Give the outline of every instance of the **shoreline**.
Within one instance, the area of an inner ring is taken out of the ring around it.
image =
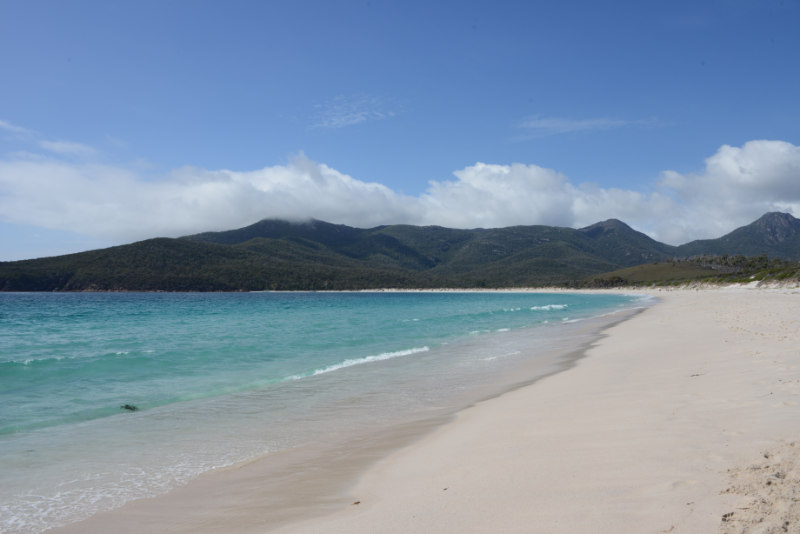
[[[133,500],[115,509],[99,512],[85,519],[47,530],[51,533],[92,532],[139,532],[144,528],[149,532],[206,531],[205,519],[220,513],[223,509],[245,509],[257,502],[265,513],[263,517],[250,517],[237,526],[236,532],[262,532],[315,515],[324,515],[349,503],[346,491],[370,465],[397,450],[414,443],[433,430],[451,421],[458,412],[509,391],[530,385],[547,376],[567,370],[585,355],[586,348],[610,326],[626,319],[652,304],[652,300],[646,304],[630,303],[627,308],[612,309],[559,327],[560,336],[539,338],[538,328],[522,329],[513,335],[524,336],[511,344],[525,343],[526,348],[518,347],[528,356],[499,374],[488,376],[439,405],[433,405],[412,417],[406,417],[389,424],[357,434],[345,434],[347,439],[312,444],[273,452],[260,457],[206,472],[188,483],[156,496]],[[221,495],[237,494],[236,500]],[[504,337],[502,343],[509,343],[509,338]],[[140,519],[145,517],[146,529]]]
[[[491,532],[747,532],[756,524],[760,531],[796,531],[800,524],[795,488],[800,480],[800,446],[795,446],[800,425],[800,290],[713,289],[665,292],[660,303],[606,331],[574,368],[459,413],[452,424],[439,428],[423,440],[380,461],[363,476],[351,493],[360,503],[323,518],[309,520],[277,531],[283,534],[329,532]]]
[[[303,451],[289,451],[296,456],[277,472],[258,467],[257,462],[223,470],[158,498],[132,502],[120,509],[51,531],[57,533],[118,531],[141,531],[145,517],[163,532],[490,532],[706,532],[745,524],[752,507],[739,505],[761,489],[748,466],[769,456],[787,464],[782,481],[792,481],[796,449],[790,445],[800,434],[800,354],[800,291],[740,288],[666,290],[657,294],[661,302],[606,329],[570,367],[476,403],[450,417],[428,419],[412,438],[403,429],[338,450],[336,460],[299,484],[290,478],[306,466]],[[263,517],[269,506],[282,506],[263,487],[263,477],[286,477],[285,495],[294,503],[278,526],[273,517]],[[772,507],[766,515],[795,523],[797,510],[779,514]],[[197,512],[197,497],[218,503],[215,510]],[[652,294],[656,291],[602,290],[603,293]],[[320,488],[330,492],[325,498],[312,502]],[[769,480],[773,491],[781,485]]]

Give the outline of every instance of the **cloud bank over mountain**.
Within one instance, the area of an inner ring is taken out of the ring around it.
[[[211,230],[222,230],[244,226],[266,217],[299,220],[313,218],[360,227],[402,223],[466,228],[540,224],[579,227],[610,218],[620,219],[655,238],[674,245],[700,238],[717,237],[770,211],[784,211],[800,217],[800,147],[782,141],[755,140],[738,147],[724,145],[705,160],[704,168],[694,173],[681,174],[670,170],[646,179],[641,190],[606,188],[590,183],[576,184],[559,171],[530,164],[474,164],[454,172],[452,178],[432,181],[420,195],[406,195],[383,185],[351,176],[299,154],[286,164],[249,171],[215,170],[185,167],[154,177],[136,169],[96,162],[96,149],[63,141],[46,155],[19,153],[0,160],[0,219],[7,222],[71,231],[120,243],[158,236],[176,236]],[[17,127],[6,122],[2,124],[7,132]]]

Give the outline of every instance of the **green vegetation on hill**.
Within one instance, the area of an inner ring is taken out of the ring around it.
[[[751,225],[738,229],[718,240],[698,241],[678,247],[662,244],[614,219],[579,229],[543,226],[520,226],[498,229],[456,229],[395,225],[361,229],[319,221],[297,222],[265,220],[244,228],[223,232],[210,232],[177,239],[159,238],[111,248],[56,257],[0,263],[0,291],[224,291],[369,289],[373,288],[494,287],[639,283],[707,276],[743,276],[743,271],[707,258],[704,263],[674,261],[682,250],[701,250],[700,254],[731,254],[723,261],[733,263],[735,251],[747,247],[756,256],[772,251],[771,255],[787,259],[800,259],[800,221],[786,214],[768,214]],[[782,267],[771,263],[764,268],[768,272]]]
[[[236,246],[189,242],[184,240],[159,238],[113,248],[65,256],[0,264],[0,289],[8,291],[62,291],[81,290],[116,291],[245,291],[279,289],[292,290],[313,290],[382,287],[396,283],[409,284],[405,272],[368,268],[323,254],[309,254],[300,247],[258,239]]]
[[[777,259],[770,259],[765,256],[751,257],[740,255],[726,255],[718,256],[704,255],[693,258],[652,263],[618,270],[591,277],[573,284],[582,287],[594,287],[603,288],[608,287],[664,285],[681,285],[691,283],[721,284],[795,280],[800,282],[800,262]]]
[[[721,238],[695,241],[682,245],[676,249],[676,257],[691,257],[701,255],[726,255],[757,256],[764,255],[771,257],[800,261],[800,221],[789,214],[772,212],[766,214],[749,225],[738,228]]]

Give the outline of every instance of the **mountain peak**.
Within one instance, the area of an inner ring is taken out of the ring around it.
[[[765,241],[772,244],[781,243],[799,234],[800,234],[800,221],[788,213],[776,212],[769,212],[761,217],[752,224],[754,228],[762,233]]]
[[[800,224],[800,219],[793,217],[790,213],[778,212],[767,212],[753,223],[757,224],[780,225],[796,225]]]
[[[748,256],[766,255],[772,257],[794,260],[800,259],[800,220],[787,213],[769,212],[750,224],[740,227],[725,235],[716,239],[697,240],[678,247],[678,255],[688,257],[704,254],[734,254]]]
[[[563,227],[533,226],[486,230],[451,229],[436,227],[393,226],[362,229],[317,220],[295,221],[268,219],[237,230],[199,234],[179,239],[160,238],[111,248],[58,257],[0,263],[0,291],[152,290],[197,291],[361,289],[387,287],[507,287],[565,283],[612,270],[681,257],[710,254],[760,256],[800,260],[800,221],[787,213],[769,213],[754,222],[718,239],[696,241],[677,248],[658,242],[617,219],[609,219],[577,230]]]
[[[633,229],[625,223],[617,219],[609,219],[604,221],[595,223],[589,226],[580,229],[580,231],[585,233],[590,237],[595,237],[600,235],[622,231],[633,231]]]

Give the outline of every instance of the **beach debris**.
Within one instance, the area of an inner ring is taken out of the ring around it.
[[[729,512],[727,513],[722,515],[722,522],[729,522],[734,514],[734,512]]]
[[[125,404],[120,406],[120,409],[122,409],[130,411],[137,411],[140,409],[136,406],[131,404]]]
[[[358,505],[362,502],[360,501],[355,501],[351,504],[354,505]]]

